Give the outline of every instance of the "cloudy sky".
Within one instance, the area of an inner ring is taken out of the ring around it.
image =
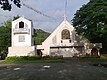
[[[20,0],[25,4],[32,8],[41,12],[44,14],[47,14],[45,15],[50,16],[48,17],[44,16],[22,5],[22,7],[21,8],[17,8],[17,7],[13,5],[12,11],[8,12],[10,11],[2,11],[4,10],[0,9],[0,25],[1,25],[6,21],[9,19],[11,19],[15,16],[19,15],[20,16],[24,16],[24,17],[33,21],[33,24],[34,28],[39,28],[49,32],[51,32],[63,21],[63,17],[65,9],[65,0]],[[82,5],[86,4],[90,1],[88,0],[67,0],[67,20],[70,22],[72,19],[77,10],[81,7],[82,7]],[[52,19],[53,18],[55,19]]]

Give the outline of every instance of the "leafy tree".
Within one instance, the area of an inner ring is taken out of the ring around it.
[[[75,27],[76,27],[78,34],[82,35],[84,36],[92,42],[95,43],[102,43],[104,48],[107,48],[107,0],[90,0],[90,2],[85,5],[84,5],[80,8],[81,9],[77,11],[72,21],[73,21],[74,28]]]
[[[9,46],[10,46],[11,40],[11,23],[12,22],[8,21],[3,25],[5,26],[1,26],[0,29],[0,52],[6,52],[7,51]]]
[[[21,7],[20,0],[0,0],[0,4],[2,9],[4,10],[8,10],[11,11],[12,6],[12,2],[18,7],[20,8]]]
[[[42,42],[51,34],[40,29],[34,29],[34,34],[35,44],[38,45],[42,44]]]
[[[10,47],[11,45],[11,22],[12,20],[9,20],[5,22],[3,26],[0,27],[0,54],[1,52],[5,52],[9,49],[7,48]],[[18,16],[16,17],[14,17],[13,20],[14,20],[20,17]]]

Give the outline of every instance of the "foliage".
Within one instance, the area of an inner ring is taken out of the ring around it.
[[[63,59],[63,56],[48,56],[50,55],[42,57],[42,59],[46,59],[46,60],[50,59],[54,60],[55,59]]]
[[[53,57],[43,58],[39,56],[15,56],[11,57],[7,57],[5,61],[5,62],[2,63],[18,63],[31,62],[63,62],[64,61],[62,57]]]
[[[6,60],[9,61],[14,61],[12,62],[16,61],[14,62],[19,61],[17,62],[21,61],[30,60],[30,61],[34,60],[38,60],[42,57],[38,56],[14,56],[12,57],[7,57]]]
[[[51,34],[40,29],[34,29],[35,42],[35,44],[40,44]]]
[[[3,25],[5,26],[1,26],[0,29],[0,52],[4,52],[7,51],[9,46],[10,46],[11,40],[11,23],[12,22],[8,21]]]
[[[20,0],[0,0],[0,4],[2,9],[5,10],[11,11],[12,6],[12,2],[18,7],[20,8],[21,7]]]
[[[12,20],[9,20],[3,24],[4,25],[0,27],[0,53],[3,52],[7,52],[8,48],[11,44],[11,22]],[[14,17],[13,20],[14,20],[20,17],[18,16],[16,17]]]
[[[78,34],[82,35],[84,36],[92,42],[95,43],[102,43],[103,45],[103,47],[107,48],[107,0],[90,0],[90,2],[88,4],[84,5],[80,8],[81,9],[77,11],[72,21],[73,21],[73,25],[76,27]]]
[[[107,58],[101,57],[95,57],[92,56],[88,57],[82,57],[81,60],[90,61],[107,61]]]

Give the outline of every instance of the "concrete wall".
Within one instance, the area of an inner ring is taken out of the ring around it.
[[[21,46],[23,47],[19,46],[21,47],[18,46],[16,47],[9,47],[8,51],[9,49],[8,53],[9,51],[8,56],[31,56],[35,55],[35,46]]]

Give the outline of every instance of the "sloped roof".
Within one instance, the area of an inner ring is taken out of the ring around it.
[[[11,22],[14,22],[12,23],[23,21],[27,21],[27,22],[32,20],[29,20],[23,17],[19,17],[19,18]]]
[[[67,20],[64,20],[52,33],[50,35],[43,43],[47,41],[47,39],[52,39],[50,38],[55,37],[53,36],[65,27],[65,26],[71,29],[72,29],[73,32],[74,28]]]

